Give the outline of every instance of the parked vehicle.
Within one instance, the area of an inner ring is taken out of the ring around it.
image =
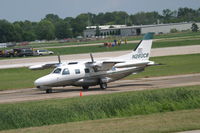
[[[4,56],[3,55],[3,50],[0,50],[0,57]]]
[[[9,50],[6,50],[2,51],[2,56],[5,57],[14,57],[14,53],[13,49]]]
[[[33,50],[30,48],[19,48],[17,49],[13,49],[14,51],[14,55],[17,56],[21,56],[19,57],[24,56],[33,56]]]
[[[41,50],[35,50],[34,53],[36,55],[41,55],[39,56],[46,55],[51,55],[55,53],[53,51],[49,51],[44,49],[39,49]]]

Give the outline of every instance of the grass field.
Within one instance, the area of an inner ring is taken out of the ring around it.
[[[193,54],[191,55],[183,55],[173,56],[159,57],[155,57],[151,58],[151,60],[156,62],[165,64],[166,65],[148,67],[145,71],[136,75],[132,75],[126,78],[131,79],[141,77],[163,76],[170,75],[183,74],[196,73],[200,73],[200,54]],[[0,81],[0,90],[14,89],[25,88],[34,87],[33,84],[34,80],[40,77],[49,73],[53,70],[52,69],[42,70],[36,71],[28,70],[28,68],[15,68],[11,69],[0,69],[1,76]]]
[[[128,92],[111,94],[103,95],[99,95],[76,98],[54,100],[38,101],[28,102],[9,104],[0,104],[0,130],[12,129],[38,126],[55,124],[71,122],[80,121],[102,119],[108,118],[125,117],[158,113],[175,111],[189,109],[196,109],[200,108],[200,86],[192,86],[190,87],[181,87],[164,89],[150,90],[141,91],[135,92]],[[200,124],[197,124],[198,129]],[[190,115],[186,115],[190,118],[187,119],[192,119],[188,116]],[[186,127],[182,127],[183,130]],[[185,124],[183,122],[182,126]]]
[[[103,44],[105,42],[113,42],[114,39],[120,39],[124,40],[125,38],[129,41],[136,40],[141,40],[143,36],[135,36],[131,37],[110,37],[107,39],[103,40],[91,41],[81,42],[77,42],[61,43],[40,43],[42,44],[35,43],[28,46],[35,48],[44,47],[59,46],[74,45],[81,45],[88,44],[101,43]],[[178,33],[171,33],[167,34],[155,35],[154,39],[170,38],[185,37],[189,37],[194,38],[192,37],[199,36],[200,34],[200,32],[194,33],[196,32],[180,32]]]
[[[191,110],[187,110],[170,112],[161,113],[158,113],[146,115],[142,115],[129,117],[117,118],[108,119],[94,120],[78,122],[69,122],[71,123],[53,125],[38,127],[27,128],[12,130],[0,131],[0,133],[159,133],[176,132],[200,129],[200,109],[195,109]]]
[[[114,51],[131,50],[135,48],[138,45],[136,44],[126,44],[128,45],[124,45],[113,47],[109,47],[111,48],[100,46],[88,46],[74,47],[58,48],[53,48],[47,49],[53,51],[54,53],[58,53],[62,55],[65,54],[70,54],[87,53],[103,52]],[[153,43],[152,47],[155,48],[167,47],[178,46],[195,45],[200,45],[200,39],[190,40],[185,39],[187,40],[171,41],[154,42]]]
[[[34,86],[33,83],[36,79],[49,73],[52,70],[47,69],[47,70],[36,71],[32,71],[27,68],[14,68],[10,69],[0,69],[1,76],[0,81],[0,90],[15,89],[25,88],[29,88]]]
[[[145,71],[141,73],[135,75],[131,75],[126,78],[127,79],[139,78],[146,77],[164,76],[181,74],[198,73],[200,73],[200,54],[193,54],[189,55],[181,55],[171,56],[155,57],[151,57],[150,60],[157,62],[155,63],[160,63],[164,65],[157,66],[153,66],[145,69]]]
[[[124,40],[125,38],[129,41],[138,40],[140,40],[144,37],[142,36],[135,36],[131,37],[109,37],[108,39],[102,40],[92,41],[80,42],[76,42],[60,43],[45,43],[37,44],[37,43],[29,45],[34,48],[41,47],[45,47],[58,46],[73,45],[80,45],[89,44],[100,43],[109,42],[113,42],[114,39],[120,39]],[[154,37],[155,39],[170,38],[185,37],[194,38],[192,37],[199,36],[200,34],[200,32],[194,33],[196,32],[180,32],[178,33],[171,33],[167,34],[155,35]]]
[[[84,46],[84,43],[87,44],[91,42],[82,42],[79,44],[78,42],[77,44],[73,43],[55,44],[54,43],[48,44],[34,44],[33,48],[40,47],[58,46],[75,45],[80,45],[82,46],[76,47],[52,48],[48,48],[48,50],[52,51],[56,54],[64,55],[69,54],[90,53],[101,52],[120,51],[127,50],[131,50],[135,48],[137,44],[138,43],[130,43],[126,45],[122,44],[121,46],[111,47],[112,48],[105,47],[103,46],[103,42],[101,46]],[[155,38],[158,39],[164,39],[162,40],[158,40],[153,42],[153,48],[170,47],[177,46],[196,45],[200,45],[200,32],[194,33],[188,32],[190,33],[185,32],[187,33],[178,33],[170,34],[156,35]],[[139,36],[137,37],[129,37],[133,39],[128,39],[131,40],[138,40],[138,41],[143,37]],[[0,60],[11,59],[13,58],[4,57],[1,57]],[[13,57],[16,58],[24,58],[22,57]],[[176,37],[180,37],[181,38],[176,38]],[[110,41],[112,42],[111,39]],[[31,58],[33,57],[28,57]],[[32,45],[31,46],[32,48]]]
[[[109,37],[108,39],[102,40],[92,41],[76,42],[60,43],[51,42],[43,43],[33,43],[28,45],[28,47],[34,48],[51,47],[58,46],[62,46],[79,45],[83,45],[84,47],[84,44],[88,44],[101,43],[103,44],[105,42],[113,42],[114,38],[115,39],[119,40],[120,39],[124,40],[125,38],[129,41],[138,40],[138,41],[142,39],[144,37],[142,36],[134,36],[132,37]],[[177,33],[173,33],[157,35],[154,36],[155,39],[177,39],[181,37],[182,38],[189,39],[198,38],[200,36],[200,32],[181,32]],[[17,46],[20,47],[27,47],[25,46]],[[0,48],[0,50],[2,49],[6,49],[4,48]],[[7,49],[9,49],[8,47]]]
[[[199,36],[200,34],[200,32],[195,32],[197,33],[193,32],[179,32],[177,33],[173,33],[165,34],[157,35],[154,37],[155,39],[168,38],[182,37],[190,37]]]

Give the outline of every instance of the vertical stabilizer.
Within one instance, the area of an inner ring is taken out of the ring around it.
[[[153,33],[148,33],[144,35],[143,39],[137,46],[132,53],[132,59],[135,60],[147,60],[149,59],[152,45]]]
[[[133,51],[131,53],[114,58],[117,60],[147,60],[149,59],[152,45],[153,34],[155,34],[151,32],[146,34],[145,34],[143,38]]]

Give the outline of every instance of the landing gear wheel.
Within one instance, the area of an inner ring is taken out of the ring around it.
[[[52,93],[52,89],[46,89],[46,93]]]
[[[89,86],[82,86],[83,90],[88,90],[89,88]]]
[[[103,91],[104,90],[107,88],[107,83],[100,83],[100,87]]]

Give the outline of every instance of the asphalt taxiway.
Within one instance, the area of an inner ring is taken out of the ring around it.
[[[0,104],[7,103],[12,103],[26,101],[42,100],[49,99],[57,99],[64,98],[79,97],[80,95],[80,91],[82,91],[83,96],[94,95],[103,94],[107,94],[121,92],[133,91],[146,90],[161,88],[167,88],[183,86],[200,85],[200,74],[186,74],[188,75],[183,75],[169,76],[159,77],[143,78],[132,80],[121,80],[111,83],[108,84],[108,89],[104,90],[99,89],[99,86],[95,86],[90,88],[88,91],[84,91],[79,87],[73,87],[71,86],[58,88],[54,88],[53,93],[47,94],[43,91],[39,91],[39,90],[35,88],[31,88],[16,90],[0,91]]]
[[[23,67],[27,67],[33,65],[43,64],[48,63],[54,63],[58,62],[57,56],[46,56],[44,57],[36,57],[24,58],[16,59],[0,60],[0,69],[11,68]],[[151,51],[151,57],[165,56],[174,55],[193,54],[195,54],[200,53],[200,45],[193,45],[191,46],[181,46],[175,47],[157,48],[153,48]],[[132,51],[130,50],[126,50],[128,51],[102,52],[94,53],[93,55],[95,60],[100,59],[112,58],[115,57],[130,53]],[[78,61],[85,60],[90,60],[90,56],[87,52],[87,54],[66,55],[62,55],[61,58],[62,62],[70,61],[74,61],[74,60]]]

